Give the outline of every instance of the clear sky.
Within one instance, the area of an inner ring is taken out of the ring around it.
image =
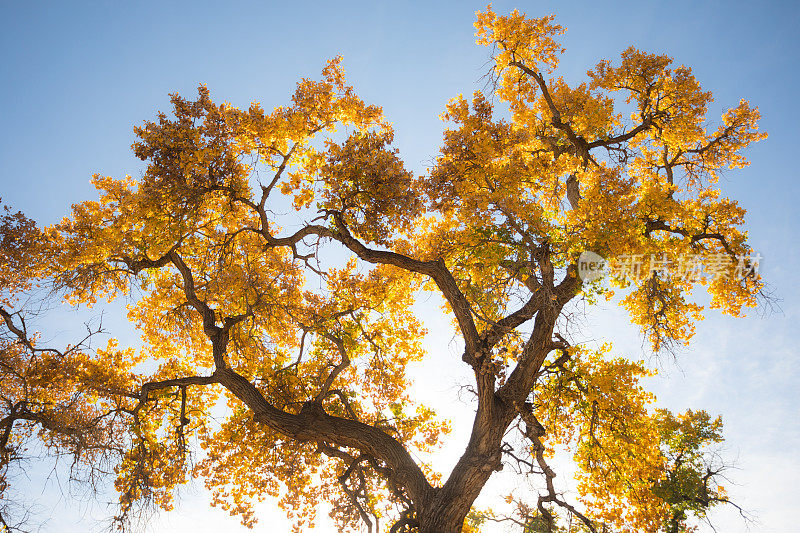
[[[437,152],[443,125],[438,118],[448,98],[484,87],[480,79],[487,69],[487,51],[473,44],[473,12],[486,6],[479,2],[270,2],[41,2],[0,2],[0,194],[4,202],[47,225],[66,215],[72,203],[94,197],[90,174],[137,175],[142,167],[130,152],[134,125],[168,107],[168,92],[192,94],[199,83],[208,84],[213,98],[244,107],[257,100],[267,109],[287,102],[299,77],[317,77],[326,59],[342,53],[349,81],[366,101],[380,105],[396,127],[396,142],[409,168],[421,173]],[[751,242],[763,257],[762,272],[783,302],[781,312],[734,321],[709,312],[690,349],[662,365],[663,375],[651,383],[665,405],[678,409],[699,408],[724,415],[729,454],[739,459],[730,490],[734,498],[758,517],[750,530],[780,533],[794,530],[800,483],[800,402],[798,361],[800,294],[798,287],[798,212],[797,131],[800,126],[797,98],[800,6],[797,2],[644,2],[555,2],[551,1],[494,2],[497,13],[517,8],[534,17],[552,13],[567,30],[561,72],[568,81],[577,81],[601,58],[615,59],[628,45],[673,56],[677,64],[691,66],[703,87],[715,93],[714,117],[744,97],[760,108],[769,138],[748,151],[752,167],[726,175],[724,189],[747,209]],[[198,490],[185,493],[181,509],[150,524],[150,531],[212,531],[214,524],[234,532],[237,521],[207,507],[207,495]],[[446,355],[420,373],[420,391],[433,401],[452,394],[457,376],[448,381],[429,368],[445,371],[458,358],[447,334],[430,337],[431,351]],[[615,339],[618,348],[637,358],[642,352],[642,342],[612,306],[590,317],[588,329],[593,338]],[[43,531],[75,532],[100,529],[101,509],[82,507],[62,499]],[[33,474],[29,494],[48,509],[58,501],[53,482],[42,488]],[[718,516],[723,532],[744,531],[747,526],[729,512]],[[264,505],[264,531],[283,531],[273,505]],[[463,409],[450,403],[443,411]]]

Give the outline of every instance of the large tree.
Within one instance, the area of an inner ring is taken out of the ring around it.
[[[0,387],[0,494],[10,494],[11,473],[32,437],[53,453],[73,455],[75,473],[113,472],[120,497],[119,525],[144,503],[170,508],[174,491],[190,477],[202,477],[217,503],[253,525],[252,500],[277,494],[301,530],[312,519],[317,502],[329,501],[340,528],[455,533],[496,519],[514,522],[526,531],[557,531],[564,516],[588,531],[681,531],[727,497],[718,482],[723,468],[709,447],[721,441],[721,421],[700,410],[676,414],[655,407],[638,381],[650,372],[643,363],[613,355],[613,348],[584,343],[570,327],[571,315],[603,298],[619,300],[657,353],[688,343],[703,308],[692,298],[704,287],[713,307],[734,315],[755,304],[762,287],[742,225],[745,212],[716,186],[720,172],[747,165],[741,150],[765,136],[757,130],[758,111],[743,101],[712,127],[706,115],[711,98],[685,66],[672,67],[670,58],[628,48],[617,62],[602,61],[575,87],[556,76],[562,30],[551,17],[499,16],[488,9],[476,18],[478,43],[491,48],[490,94],[450,100],[443,116],[449,123],[439,155],[425,176],[409,173],[393,146],[393,130],[380,108],[363,102],[345,82],[339,58],[329,61],[320,81],[301,80],[290,104],[268,112],[256,103],[246,110],[214,102],[203,85],[196,100],[172,95],[173,110],[137,128],[133,152],[148,165],[140,179],[94,176],[100,199],[77,204],[61,223],[41,229],[21,214],[6,213],[2,219]],[[415,458],[444,439],[449,426],[408,394],[407,365],[441,355],[423,342],[425,330],[412,304],[427,291],[439,292],[463,347],[462,363],[471,370],[475,410],[471,434],[452,472],[442,474]],[[101,350],[84,339],[59,348],[43,342],[30,326],[30,294],[46,290],[73,304],[128,297],[128,318],[142,334],[142,347],[125,347],[113,339]],[[485,483],[505,464],[541,480],[541,490],[505,516],[472,508]],[[570,501],[559,492],[549,460],[559,449],[569,449],[577,470],[577,499]],[[610,261],[604,279],[587,270],[589,250]],[[13,506],[6,495],[0,523],[12,528]]]

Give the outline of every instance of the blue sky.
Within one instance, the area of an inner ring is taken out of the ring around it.
[[[257,100],[267,109],[287,102],[299,77],[317,77],[326,59],[341,53],[349,80],[366,101],[380,105],[396,128],[396,142],[409,168],[421,173],[437,151],[443,126],[438,117],[450,97],[482,88],[488,53],[473,44],[473,12],[486,6],[479,2],[276,2],[30,2],[0,4],[0,195],[4,202],[47,225],[66,215],[72,203],[94,197],[90,174],[137,175],[142,167],[130,152],[134,125],[168,107],[168,92],[192,95],[200,82],[209,85],[213,98],[244,107]],[[751,242],[764,258],[762,271],[782,301],[782,312],[736,320],[711,314],[699,326],[694,345],[674,361],[662,362],[663,374],[651,384],[666,405],[676,408],[697,407],[725,415],[729,452],[740,459],[731,492],[760,518],[751,531],[791,531],[800,482],[800,463],[793,451],[800,448],[798,328],[798,188],[796,129],[800,121],[797,102],[800,5],[794,2],[494,2],[497,13],[517,8],[533,16],[554,13],[567,30],[561,72],[568,81],[577,81],[600,59],[614,59],[629,45],[673,56],[676,63],[691,66],[702,85],[715,93],[712,118],[745,97],[762,110],[761,126],[771,137],[748,151],[751,167],[726,175],[723,189],[747,209]],[[208,509],[203,491],[189,491],[182,509],[153,523],[151,530],[207,530],[213,522],[235,528],[236,521]],[[613,305],[589,316],[587,329],[593,338],[615,339],[618,348],[636,357],[642,353],[642,342]],[[74,504],[64,500],[44,530],[69,532],[90,530],[101,510],[78,513]],[[427,372],[420,372],[420,390],[455,413],[464,407],[443,399],[453,395],[453,383],[425,382]],[[429,364],[444,371],[458,358],[447,334],[430,337],[431,351],[447,354]],[[29,492],[47,508],[56,498],[52,483],[43,490],[32,481]],[[721,513],[722,532],[744,531],[746,526],[729,513]],[[266,521],[279,520],[270,503],[264,505]]]

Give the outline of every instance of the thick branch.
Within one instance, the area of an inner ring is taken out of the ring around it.
[[[257,388],[247,379],[230,368],[221,368],[214,373],[218,381],[253,411],[255,420],[265,424],[281,433],[299,441],[329,442],[337,445],[356,449],[385,463],[394,471],[398,480],[409,492],[414,501],[424,501],[432,489],[421,470],[401,443],[381,430],[358,421],[330,415],[316,402],[307,402],[299,414],[292,414],[278,409],[268,402]]]
[[[289,237],[277,238],[265,233],[269,244],[275,246],[294,246],[306,237],[314,235],[338,241],[363,260],[375,264],[383,264],[396,266],[410,272],[425,275],[434,281],[452,308],[465,341],[465,361],[474,365],[482,348],[477,330],[470,309],[470,304],[459,288],[456,281],[442,259],[426,261],[418,260],[399,253],[369,248],[353,236],[340,217],[334,214],[337,230],[317,225],[307,225]]]

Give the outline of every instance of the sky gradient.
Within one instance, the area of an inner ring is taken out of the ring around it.
[[[486,6],[480,2],[335,2],[192,2],[3,2],[0,6],[0,102],[0,198],[45,226],[67,214],[71,204],[97,196],[88,178],[93,174],[139,176],[144,166],[132,155],[133,126],[168,108],[168,93],[195,94],[198,83],[208,84],[213,99],[244,107],[257,100],[267,109],[286,103],[300,77],[318,77],[326,59],[341,53],[349,82],[366,102],[381,105],[396,129],[396,144],[409,169],[421,174],[436,155],[444,125],[438,118],[449,98],[484,88],[488,51],[474,44],[473,12]],[[800,403],[798,357],[800,309],[798,231],[797,129],[800,122],[797,100],[800,5],[794,2],[518,2],[494,2],[498,14],[517,8],[535,17],[553,13],[566,29],[560,72],[568,82],[583,81],[586,71],[602,59],[616,59],[628,45],[674,57],[676,65],[689,65],[702,86],[716,95],[710,115],[713,119],[745,97],[762,111],[761,127],[770,137],[746,151],[752,165],[723,177],[723,191],[747,209],[751,244],[763,256],[762,273],[781,302],[781,310],[733,320],[709,310],[691,346],[675,358],[658,362],[663,374],[650,382],[663,405],[674,409],[701,408],[724,417],[729,456],[738,457],[731,496],[757,518],[749,526],[728,510],[717,517],[722,532],[757,531],[778,533],[793,530],[800,483]],[[431,360],[417,370],[419,395],[452,416],[470,415],[470,407],[454,400],[455,385],[465,376],[449,369],[459,363],[459,349],[436,313],[436,301],[419,304],[428,321]],[[43,473],[32,469],[29,495],[41,503],[46,531],[73,532],[102,529],[103,508],[60,498],[55,482],[42,483]],[[214,525],[237,532],[237,521],[207,507],[208,496],[200,489],[186,491],[178,510],[152,521],[147,531],[211,531]],[[617,350],[633,357],[651,357],[623,313],[610,304],[586,317],[586,338],[614,341]],[[263,505],[262,526],[265,531],[282,531],[287,527],[271,502]],[[456,424],[452,447],[444,450],[441,463],[455,462],[453,453],[463,446],[465,430]]]

